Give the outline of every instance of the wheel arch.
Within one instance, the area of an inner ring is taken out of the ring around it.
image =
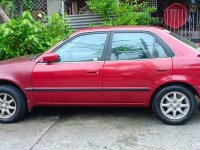
[[[152,102],[156,95],[161,89],[165,87],[177,85],[186,87],[187,89],[191,90],[192,93],[196,96],[200,97],[200,96],[196,89],[190,84],[183,82],[171,82],[163,84],[156,88],[152,94],[151,93],[149,104],[150,108],[152,106]]]
[[[27,98],[24,92],[17,84],[13,82],[8,80],[3,80],[5,79],[1,80],[0,78],[0,86],[3,85],[11,85],[19,89],[25,98],[26,100],[26,104],[27,102]]]

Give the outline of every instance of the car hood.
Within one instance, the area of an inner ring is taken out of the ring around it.
[[[20,63],[34,60],[36,56],[37,55],[26,55],[28,56],[23,56],[11,59],[0,61],[0,65],[9,64]]]

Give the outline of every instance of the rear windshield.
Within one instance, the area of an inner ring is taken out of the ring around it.
[[[191,47],[198,51],[200,51],[200,47],[194,43],[188,40],[187,39],[180,36],[172,32],[170,32],[170,36],[171,35],[177,39],[181,41]]]

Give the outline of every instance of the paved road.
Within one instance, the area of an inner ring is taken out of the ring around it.
[[[148,149],[150,150],[163,149],[172,149],[182,150],[189,149],[191,150],[200,149],[200,113],[197,111],[192,120],[185,125],[181,126],[171,126],[165,125],[156,119],[150,110],[138,108],[40,108],[35,110],[19,123],[11,124],[0,124],[0,149],[22,150],[26,149],[41,150],[54,150],[58,149],[75,150],[138,150]]]

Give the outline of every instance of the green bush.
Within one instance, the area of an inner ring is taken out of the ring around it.
[[[87,2],[89,6],[92,11],[101,15],[105,20],[104,25],[110,26],[127,25],[152,25],[160,23],[160,20],[156,17],[151,17],[151,13],[155,12],[157,10],[153,7],[149,7],[147,3],[145,2],[140,2],[137,0],[132,0],[131,2],[126,0],[125,2],[118,2],[117,4],[116,0],[88,0]]]
[[[95,12],[96,13],[101,14],[104,19],[108,20],[111,15],[112,12],[116,5],[116,0],[88,0],[87,3],[91,10]]]
[[[65,38],[71,33],[71,29],[69,25],[64,21],[60,15],[56,13],[51,16],[47,19],[49,21],[46,23],[41,22],[43,21],[37,21],[31,16],[30,12],[25,11],[20,18],[12,19],[8,21],[8,22],[1,25],[0,26],[0,60],[26,55],[39,53],[44,51],[52,46],[59,41]]]

